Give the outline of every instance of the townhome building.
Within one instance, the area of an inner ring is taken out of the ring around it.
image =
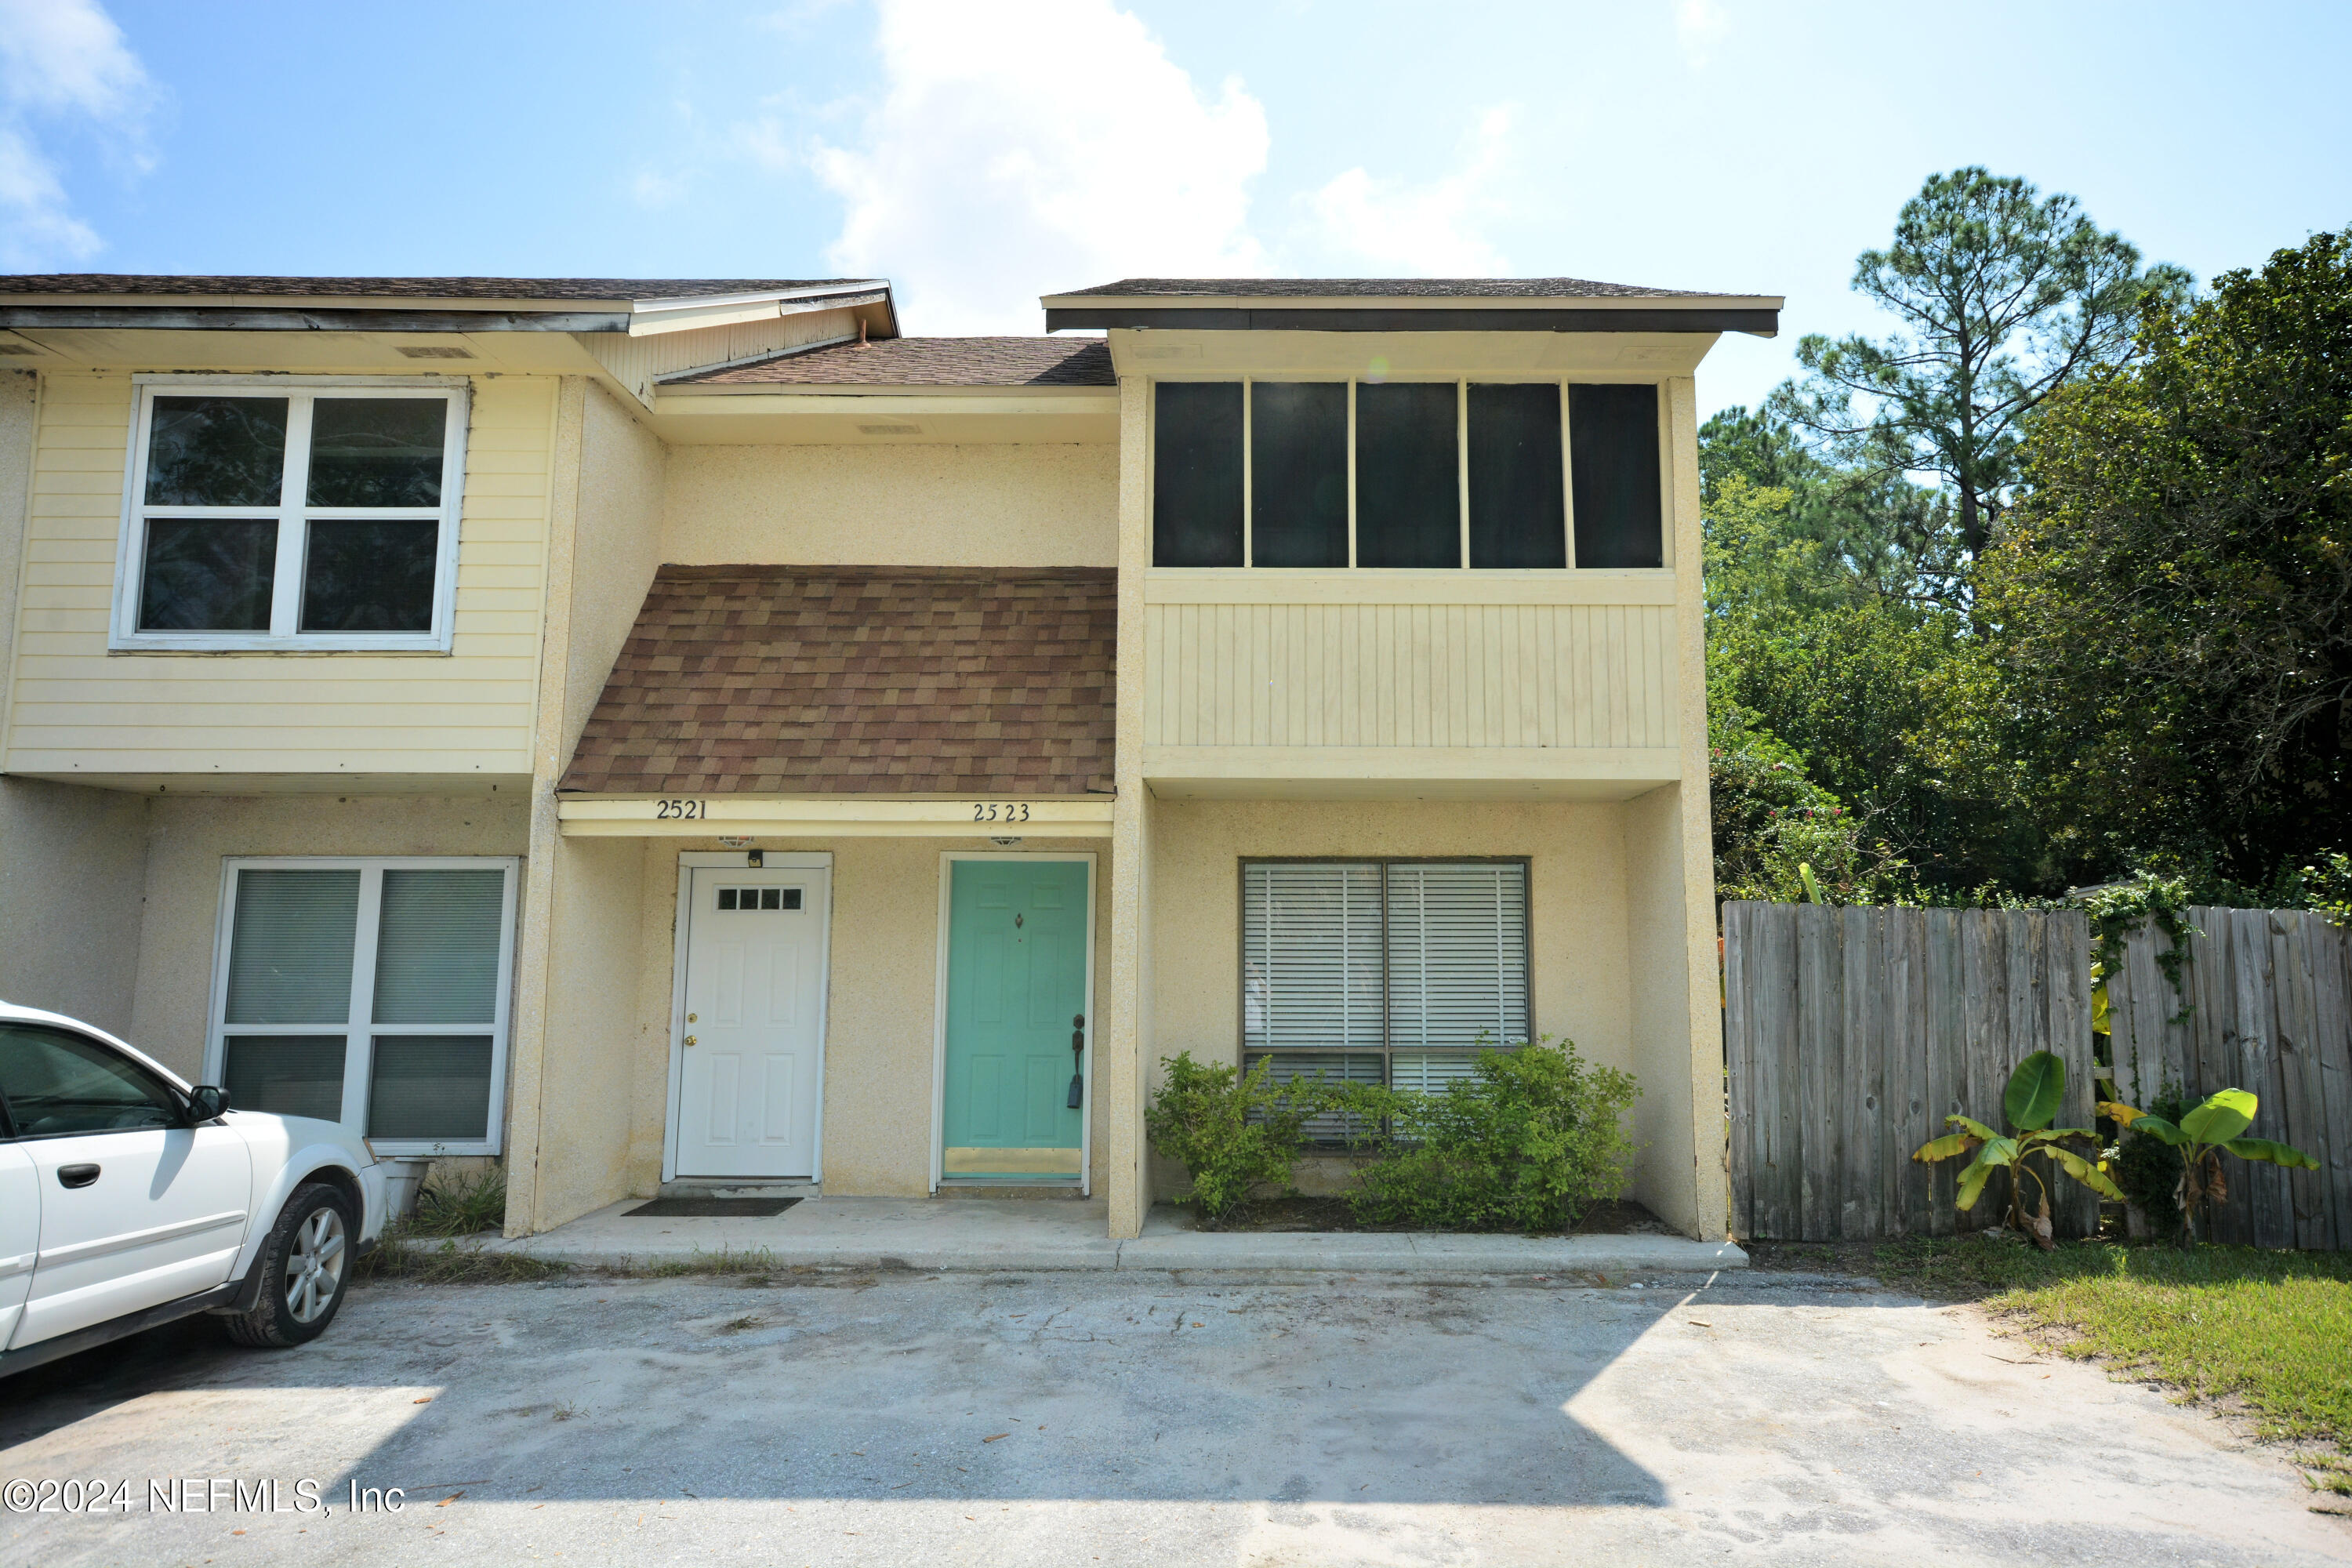
[[[245,1106],[339,1120],[390,1154],[502,1163],[514,1235],[666,1190],[808,1184],[825,1194],[1098,1194],[1121,1237],[1182,1179],[1148,1147],[1143,1112],[1168,1056],[1434,1090],[1469,1073],[1476,1050],[1558,1037],[1637,1077],[1635,1197],[1687,1235],[1725,1234],[1724,1098],[1707,794],[1695,370],[1721,332],[1773,333],[1780,300],[1569,280],[1131,279],[1045,298],[1039,337],[908,337],[887,281],[100,277],[0,277],[0,996],[88,1017]]]

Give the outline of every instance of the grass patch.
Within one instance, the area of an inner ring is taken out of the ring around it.
[[[696,1251],[685,1258],[667,1259],[633,1266],[624,1271],[630,1277],[666,1278],[687,1276],[767,1276],[793,1270],[780,1261],[772,1250],[760,1248],[739,1251],[724,1248],[715,1252]]]
[[[2193,1397],[2242,1399],[2264,1437],[2352,1441],[2352,1257],[2205,1245],[2187,1253],[2167,1245],[2124,1246],[2097,1241],[2067,1242],[2047,1254],[2016,1240],[1916,1238],[1870,1248],[1868,1268],[1886,1283],[1942,1299],[1973,1300],[2026,1328],[2050,1333],[2059,1354],[2102,1361],[2119,1375],[2162,1382]]]
[[[474,1178],[457,1177],[445,1184],[427,1184],[419,1192],[415,1215],[402,1224],[406,1234],[416,1237],[454,1237],[502,1229],[507,1204],[507,1190],[503,1173],[492,1169]]]
[[[557,1278],[569,1273],[571,1265],[520,1254],[485,1251],[459,1246],[456,1239],[442,1239],[437,1247],[426,1245],[402,1228],[389,1230],[374,1252],[356,1260],[354,1282],[392,1279],[431,1285],[460,1285],[533,1282]]]

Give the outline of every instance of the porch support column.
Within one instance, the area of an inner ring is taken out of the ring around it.
[[[1144,575],[1150,565],[1151,546],[1146,412],[1150,383],[1130,375],[1120,380],[1119,536],[1113,822],[1110,890],[1111,947],[1105,1009],[1107,1028],[1098,1033],[1100,1086],[1108,1097],[1106,1169],[1109,1237],[1127,1239],[1139,1236],[1150,1204],[1149,1152],[1142,1118],[1149,1081],[1150,1017],[1150,802],[1141,774],[1144,689]]]
[[[563,733],[571,647],[573,574],[580,505],[581,455],[586,388],[584,378],[566,377],[560,382],[551,440],[550,515],[543,595],[542,641],[532,742],[530,831],[518,920],[515,985],[509,1054],[505,1235],[512,1238],[544,1229],[539,1169],[541,1148],[557,865],[562,847],[555,787],[567,757]]]
[[[1677,740],[1682,752],[1681,780],[1673,795],[1679,814],[1681,930],[1686,974],[1694,1197],[1691,1235],[1710,1241],[1728,1235],[1729,1202],[1726,1057],[1712,838],[1711,795],[1701,554],[1703,550],[1695,379],[1677,376],[1665,384],[1669,427],[1672,524],[1675,533],[1676,593],[1675,648],[1677,688],[1683,695]]]

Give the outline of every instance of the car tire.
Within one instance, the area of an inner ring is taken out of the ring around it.
[[[287,1203],[264,1242],[253,1265],[263,1279],[258,1298],[249,1310],[223,1319],[229,1337],[238,1344],[282,1349],[305,1342],[323,1333],[339,1310],[355,1260],[357,1227],[349,1198],[339,1188],[324,1183],[301,1186]]]

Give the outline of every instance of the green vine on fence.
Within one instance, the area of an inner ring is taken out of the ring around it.
[[[2079,898],[2096,936],[2098,973],[2110,977],[2121,968],[2125,939],[2149,922],[2169,937],[2169,946],[2157,951],[2157,963],[2181,1005],[2171,1023],[2185,1023],[2192,1012],[2185,989],[2184,966],[2193,930],[2185,920],[2190,899],[2187,879],[2145,875],[2134,881],[2092,889]]]

